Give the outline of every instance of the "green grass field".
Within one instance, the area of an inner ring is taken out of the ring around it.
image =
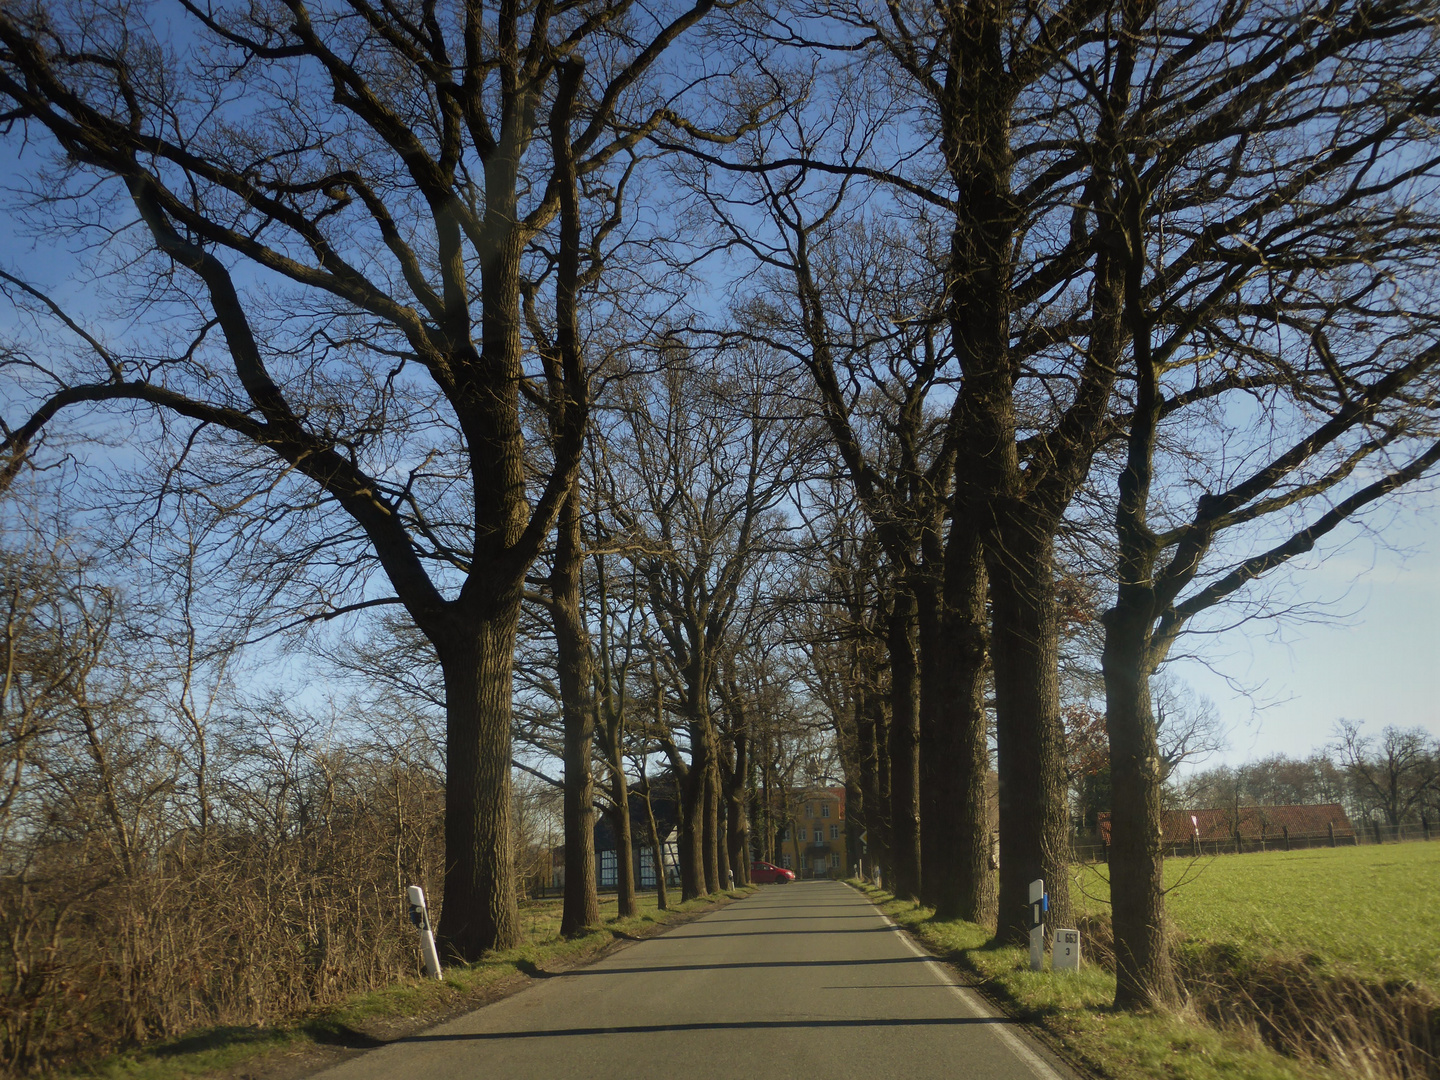
[[[545,898],[522,901],[519,910],[520,927],[527,943],[534,944],[558,941],[563,902],[559,896],[553,895]],[[651,922],[657,914],[657,893],[651,891],[637,893],[638,919]],[[618,916],[618,899],[614,893],[599,895],[601,925],[614,923]],[[679,905],[679,886],[670,889],[668,898],[671,905]]]
[[[1167,909],[1176,929],[1191,943],[1232,943],[1251,955],[1312,956],[1384,978],[1408,978],[1440,987],[1440,842],[1393,845],[1175,859],[1166,862]],[[1108,914],[1107,866],[1077,866],[1073,899],[1080,914]]]
[[[1332,976],[1398,981],[1410,997],[1428,1004],[1440,978],[1440,842],[1167,860],[1167,908],[1182,949],[1234,948],[1237,977],[1243,980],[1276,971],[1301,972],[1302,992],[1330,984]],[[1117,1013],[1109,1007],[1115,991],[1114,975],[1092,963],[1077,974],[1031,973],[1025,949],[995,946],[984,929],[965,922],[934,922],[929,910],[865,888],[889,914],[935,950],[978,975],[988,990],[1018,1014],[1042,1027],[1073,1059],[1109,1080],[1308,1080],[1412,1075],[1393,1062],[1386,1045],[1358,1043],[1349,1060],[1336,1060],[1302,1045],[1282,1054],[1260,1036],[1254,1020],[1227,997],[1223,1024],[1214,1027],[1193,1002],[1176,1012]],[[1105,866],[1076,866],[1073,900],[1080,916],[1108,917],[1109,884]],[[1205,959],[1231,965],[1224,952]]]

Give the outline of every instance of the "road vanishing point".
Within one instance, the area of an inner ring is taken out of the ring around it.
[[[522,992],[435,1028],[349,1060],[321,1074],[324,1080],[590,1080],[731,1080],[746,1076],[940,1080],[1068,1080],[1073,1074],[1028,1037],[1024,1030],[959,984],[859,893],[839,882],[811,881],[772,886],[665,934],[629,945],[592,965],[551,974]]]

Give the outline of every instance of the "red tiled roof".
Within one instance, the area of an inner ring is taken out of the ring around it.
[[[1311,837],[1328,836],[1329,826],[1333,824],[1336,836],[1352,836],[1354,831],[1343,808],[1338,804],[1258,806],[1172,811],[1164,816],[1164,843],[1186,842],[1197,832],[1201,840],[1231,838],[1237,830],[1246,839],[1280,838],[1287,827],[1292,837]],[[1110,813],[1100,813],[1097,818],[1102,840],[1108,843],[1110,836]]]

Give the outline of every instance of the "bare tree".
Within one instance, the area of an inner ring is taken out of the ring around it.
[[[608,810],[616,843],[618,908],[621,916],[638,915],[631,807],[631,788],[625,764],[631,741],[630,727],[632,671],[643,655],[642,635],[637,625],[647,612],[634,575],[625,591],[616,590],[610,579],[610,560],[603,551],[592,553],[595,610],[599,629],[598,662],[595,675],[597,721],[595,727],[596,744],[606,771]],[[658,883],[663,876],[660,845],[652,827],[649,834],[652,863]],[[643,797],[652,816],[647,786]],[[647,828],[654,824],[647,818]]]
[[[1000,780],[1000,936],[1023,937],[1027,883],[1045,878],[1055,919],[1068,918],[1068,846],[1058,682],[1060,630],[1056,541],[1101,449],[1121,426],[1130,439],[1119,503],[1121,598],[1109,616],[1106,676],[1117,805],[1117,931],[1121,947],[1120,1004],[1171,996],[1161,922],[1147,897],[1158,897],[1158,765],[1148,699],[1138,708],[1134,654],[1117,646],[1125,618],[1139,607],[1158,618],[1150,573],[1132,557],[1156,539],[1134,508],[1152,466],[1135,455],[1168,411],[1283,382],[1261,358],[1316,342],[1295,400],[1322,414],[1250,477],[1218,485],[1185,534],[1205,552],[1218,524],[1328,493],[1338,497],[1330,511],[1210,584],[1203,606],[1304,550],[1359,507],[1426,472],[1432,462],[1413,412],[1379,420],[1381,400],[1422,404],[1430,355],[1421,295],[1430,257],[1430,143],[1407,156],[1392,150],[1426,128],[1405,126],[1432,113],[1435,88],[1426,9],[1406,4],[1342,7],[1312,21],[1246,3],[1216,11],[1149,2],[1037,8],[1026,4],[943,4],[925,8],[859,2],[796,7],[831,28],[822,45],[813,34],[804,48],[836,57],[832,96],[816,94],[796,111],[802,121],[729,160],[702,154],[715,169],[758,176],[788,217],[786,239],[757,255],[795,266],[810,226],[842,212],[844,185],[884,185],[883,211],[943,228],[943,348],[956,358],[952,527],[974,530],[988,577]],[[876,94],[852,56],[891,65],[901,104],[863,111]],[[1189,387],[1155,391],[1163,377],[1191,371],[1190,355],[1230,367]],[[890,141],[868,122],[901,115],[934,138]],[[807,219],[792,211],[815,177],[840,177]],[[1343,490],[1382,455],[1389,468],[1371,484]],[[977,567],[954,578],[965,596],[983,580]],[[1381,281],[1400,282],[1401,299],[1380,296]],[[825,309],[813,289],[802,305],[807,314]],[[1264,455],[1253,445],[1223,463]],[[1389,252],[1391,269],[1365,271]]]
[[[718,191],[706,190],[707,199],[725,213],[731,243],[745,246],[768,271],[757,294],[739,314],[739,334],[758,336],[795,355],[808,368],[841,464],[896,575],[888,616],[887,643],[891,658],[889,855],[897,894],[922,898],[944,916],[993,923],[995,898],[990,871],[985,785],[989,762],[984,692],[987,647],[984,573],[978,536],[968,520],[948,514],[954,478],[958,409],[950,386],[956,372],[943,328],[944,278],[938,231],[922,219],[901,224],[870,219],[844,182],[835,191],[808,192],[810,172],[802,166],[776,176],[764,165],[752,168],[752,195],[768,212],[774,236],[745,233]],[[801,143],[810,119],[801,108],[786,121]]]
[[[628,385],[626,406],[611,437],[613,470],[627,473],[614,488],[607,515],[614,519],[639,573],[661,657],[685,731],[686,747],[667,733],[658,733],[681,786],[682,819],[679,843],[683,899],[721,888],[729,851],[724,854],[718,737],[713,715],[719,670],[739,618],[745,584],[760,563],[782,547],[783,529],[776,510],[808,456],[806,426],[795,419],[782,395],[774,393],[774,360],[757,352],[705,358],[726,365],[706,372],[672,346],[671,358],[653,381]]]
[[[1105,621],[1104,671],[1115,807],[1111,858],[1120,1006],[1173,1000],[1161,881],[1161,790],[1166,773],[1149,680],[1189,622],[1314,546],[1339,525],[1440,463],[1440,444],[1427,441],[1431,372],[1440,355],[1426,301],[1434,264],[1436,148],[1413,142],[1406,123],[1434,111],[1437,89],[1427,15],[1402,5],[1345,8],[1296,32],[1289,15],[1258,5],[1236,5],[1218,26],[1206,14],[1146,5],[1127,9],[1116,47],[1127,59],[1122,103],[1127,118],[1099,219],[1113,234],[1114,293],[1133,375],[1117,504],[1118,591]],[[1178,27],[1194,27],[1196,48],[1162,44]]]
[[[955,873],[951,899],[981,918],[990,882],[984,808],[986,663],[992,664],[997,722],[1001,862],[996,916],[1003,940],[1023,940],[1028,932],[1028,887],[1037,876],[1046,880],[1055,920],[1068,920],[1069,840],[1058,668],[1061,621],[1056,598],[1055,538],[1109,428],[1110,405],[1123,345],[1107,217],[1089,218],[1107,190],[1118,120],[1115,100],[1088,97],[1086,80],[1066,77],[1101,63],[1107,87],[1121,52],[1088,53],[1114,12],[1073,6],[1043,12],[1022,4],[898,6],[860,1],[793,7],[828,27],[822,45],[812,35],[808,51],[832,50],[834,78],[795,110],[795,126],[729,160],[707,154],[715,168],[763,176],[782,226],[771,250],[783,265],[799,268],[807,248],[813,270],[796,290],[808,351],[846,338],[829,314],[846,299],[824,295],[829,283],[816,267],[818,226],[840,218],[902,217],[893,234],[923,238],[909,256],[936,278],[929,304],[871,314],[930,344],[915,349],[945,388],[944,431],[937,469],[910,470],[906,483],[925,478],[935,493],[910,542],[924,555],[926,572],[915,584],[917,615],[935,628],[918,661],[938,679],[929,700],[949,716],[929,729],[944,736],[929,756],[935,780],[948,782],[938,801],[940,873]],[[844,448],[838,405],[849,405],[843,373],[841,394],[826,394],[827,418]],[[903,647],[894,649],[896,701],[914,681]],[[866,506],[878,523],[897,517],[894,507]],[[840,176],[832,193],[815,195],[812,184]],[[845,185],[865,190],[846,215]],[[906,618],[903,592],[892,618]],[[894,386],[922,385],[903,377]]]
[[[17,803],[25,787],[26,776],[36,745],[57,727],[66,704],[68,683],[82,670],[93,645],[73,638],[87,627],[88,619],[69,617],[67,609],[78,602],[82,611],[87,607],[82,590],[68,589],[58,580],[59,560],[42,557],[50,553],[17,550],[7,543],[0,550],[0,581],[4,587],[3,627],[0,631],[0,654],[3,658],[3,680],[0,684],[0,741],[3,752],[0,797],[0,860],[4,857]]]
[[[1296,805],[1334,803],[1348,804],[1354,810],[1352,791],[1347,790],[1346,775],[1325,753],[1315,753],[1304,759],[1275,755],[1235,767],[1219,766],[1194,773],[1177,782],[1172,780],[1173,800],[1186,809],[1217,808],[1237,799],[1237,805]]]
[[[1163,675],[1154,682],[1155,718],[1163,784],[1168,784],[1178,768],[1184,765],[1195,765],[1228,746],[1229,734],[1213,701],[1196,693],[1187,685]]]
[[[126,228],[137,240],[135,267],[150,276],[148,313],[176,337],[112,351],[91,334],[89,361],[50,369],[10,405],[24,412],[3,430],[7,475],[61,410],[119,402],[158,410],[240,463],[239,476],[279,515],[289,500],[313,535],[289,548],[343,569],[305,600],[320,612],[399,603],[432,644],[446,676],[448,862],[443,939],[465,959],[516,941],[514,884],[508,854],[511,667],[522,581],[571,492],[588,414],[587,388],[575,331],[585,242],[621,211],[626,151],[677,115],[653,76],[667,49],[711,10],[712,1],[644,11],[625,0],[593,10],[350,4],[316,13],[296,0],[267,6],[185,4],[184,36],[162,41],[141,7],[14,5],[0,15],[0,109],[30,146],[47,134],[57,170],[44,206],[57,228]],[[528,250],[543,234],[554,241],[555,352],[526,353],[519,297]],[[523,388],[560,418],[548,466],[530,484],[518,401]],[[394,593],[373,591],[376,570]]]
[[[875,530],[838,465],[835,475],[811,480],[801,511],[808,542],[797,546],[796,565],[786,589],[779,594],[790,638],[804,653],[806,687],[830,719],[847,787],[846,818],[851,858],[865,856],[863,872],[892,883],[889,728],[891,697],[886,652],[888,611],[894,600],[894,576]],[[916,810],[912,797],[908,810]]]
[[[58,545],[9,499],[0,570],[9,604],[0,654],[8,661],[3,701],[6,794],[0,821],[1,978],[6,986],[0,1057],[10,1067],[57,1065],[69,1057],[209,1024],[265,1020],[392,977],[405,950],[394,930],[394,897],[404,881],[432,882],[440,874],[438,753],[418,764],[405,743],[406,717],[389,733],[383,759],[356,729],[348,747],[333,741],[334,715],[303,716],[275,697],[248,708],[214,689],[215,666],[202,661],[216,641],[197,632],[184,601],[195,581],[182,572],[170,580],[84,549],[76,539]],[[168,597],[173,612],[168,622],[153,615]],[[126,587],[103,582],[102,568]]]
[[[1378,741],[1361,733],[1359,722],[1341,720],[1336,727],[1336,737],[1331,749],[1335,761],[1348,775],[1361,804],[1368,809],[1378,809],[1392,828],[1411,818],[1433,798],[1435,789],[1440,786],[1440,770],[1435,740],[1422,728],[1404,729],[1391,725],[1384,728]]]

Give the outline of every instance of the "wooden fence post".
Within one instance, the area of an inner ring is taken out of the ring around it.
[[[1288,852],[1291,850],[1290,838],[1288,825],[1282,826],[1284,841],[1284,850]]]

